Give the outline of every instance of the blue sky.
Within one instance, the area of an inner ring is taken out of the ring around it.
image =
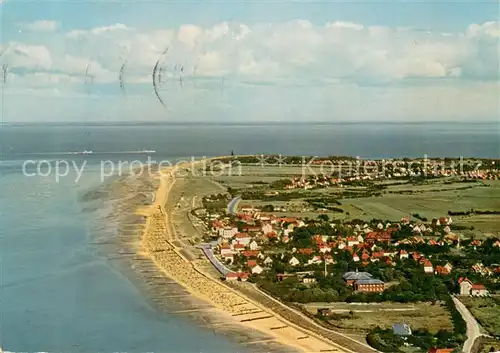
[[[2,54],[0,61],[6,68],[6,81],[2,86],[2,121],[150,120],[222,120],[226,121],[369,120],[494,120],[499,118],[498,90],[499,86],[499,3],[495,1],[468,2],[462,1],[189,1],[38,1],[4,0],[0,6],[2,25]],[[160,104],[153,90],[151,71],[157,60],[167,81],[158,83],[157,91],[166,107]],[[125,80],[121,90],[120,76]],[[161,54],[168,47],[168,54]]]

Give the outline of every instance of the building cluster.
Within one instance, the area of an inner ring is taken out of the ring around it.
[[[346,253],[355,267],[361,269],[371,263],[380,262],[388,266],[396,266],[398,262],[412,261],[420,266],[423,272],[429,275],[447,276],[452,274],[454,267],[451,263],[437,260],[418,251],[404,250],[421,245],[436,247],[451,246],[462,247],[459,236],[450,231],[451,217],[442,217],[427,224],[410,221],[407,217],[393,224],[387,223],[380,223],[371,226],[367,224],[330,224],[335,235],[316,234],[311,237],[312,243],[307,247],[281,247],[282,251],[277,254],[269,244],[286,244],[293,240],[294,230],[306,226],[305,222],[296,217],[281,217],[262,212],[250,205],[242,205],[236,215],[239,226],[231,218],[215,217],[210,222],[210,233],[213,238],[217,238],[215,249],[216,256],[231,269],[230,275],[225,277],[229,280],[245,280],[251,275],[259,275],[271,267],[274,261],[280,261],[291,268],[297,268],[296,272],[308,266],[324,264],[326,273],[326,265],[338,263],[339,259],[345,260]],[[369,292],[383,292],[385,287],[384,282],[363,271],[358,272],[347,272],[344,276],[347,285],[356,291]],[[485,276],[500,273],[500,266],[489,267],[477,262],[470,270]],[[404,226],[409,227],[412,234],[404,239],[394,240],[392,235]],[[296,275],[304,284],[311,284],[316,281],[310,276],[298,274],[281,274],[281,279],[287,276]],[[477,247],[482,245],[481,241],[474,240],[464,246]],[[476,295],[476,291],[471,291],[470,295]],[[500,246],[499,240],[493,246]]]
[[[316,160],[311,163],[311,166],[322,166],[327,169],[336,166],[337,174],[332,170],[332,175],[328,175],[311,173],[311,175],[293,177],[288,184],[284,186],[284,189],[309,189],[326,187],[331,186],[341,186],[346,183],[357,181],[370,181],[405,178],[410,177],[461,177],[467,180],[496,180],[500,179],[500,170],[494,160],[489,167],[484,166],[479,169],[473,168],[474,162],[462,162],[469,167],[460,166],[458,162],[446,164],[442,161],[430,161],[418,160],[412,161],[392,160],[370,161],[337,161],[332,163],[332,161],[326,159],[324,160]]]

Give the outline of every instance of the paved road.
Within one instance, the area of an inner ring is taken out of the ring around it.
[[[227,208],[228,213],[233,214],[237,213],[236,212],[236,208],[238,204],[241,199],[241,196],[238,196],[234,198],[228,203],[228,210]]]
[[[466,322],[467,326],[467,339],[464,344],[462,351],[464,353],[470,353],[473,345],[476,339],[481,336],[480,327],[473,315],[470,312],[463,303],[461,303],[456,297],[452,297],[453,300],[457,309],[460,313]]]
[[[202,250],[208,259],[212,264],[223,276],[227,275],[227,273],[232,272],[234,272],[229,269],[215,257],[211,248],[212,247],[202,247]]]

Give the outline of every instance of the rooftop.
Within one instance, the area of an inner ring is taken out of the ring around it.
[[[351,272],[347,272],[343,275],[343,279],[347,281],[352,280],[367,280],[372,278],[373,277],[370,273],[366,272],[350,271]]]

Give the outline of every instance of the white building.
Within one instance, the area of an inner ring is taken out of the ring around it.
[[[251,270],[252,274],[261,274],[264,270],[261,266],[258,265],[254,266]]]
[[[266,265],[268,266],[270,265],[274,262],[273,261],[268,255],[263,262],[265,266]]]
[[[218,229],[219,235],[221,237],[227,239],[231,238],[236,234],[238,233],[238,229],[235,227],[224,227],[226,228],[222,228]]]
[[[259,246],[255,240],[254,240],[250,242],[249,246],[250,250],[259,250],[260,247]]]
[[[295,266],[299,265],[300,263],[300,262],[297,258],[293,257],[292,257],[289,262],[290,265]]]
[[[251,241],[251,237],[247,234],[249,233],[236,233],[234,236],[234,241],[238,242],[240,244],[247,246],[249,245]]]

